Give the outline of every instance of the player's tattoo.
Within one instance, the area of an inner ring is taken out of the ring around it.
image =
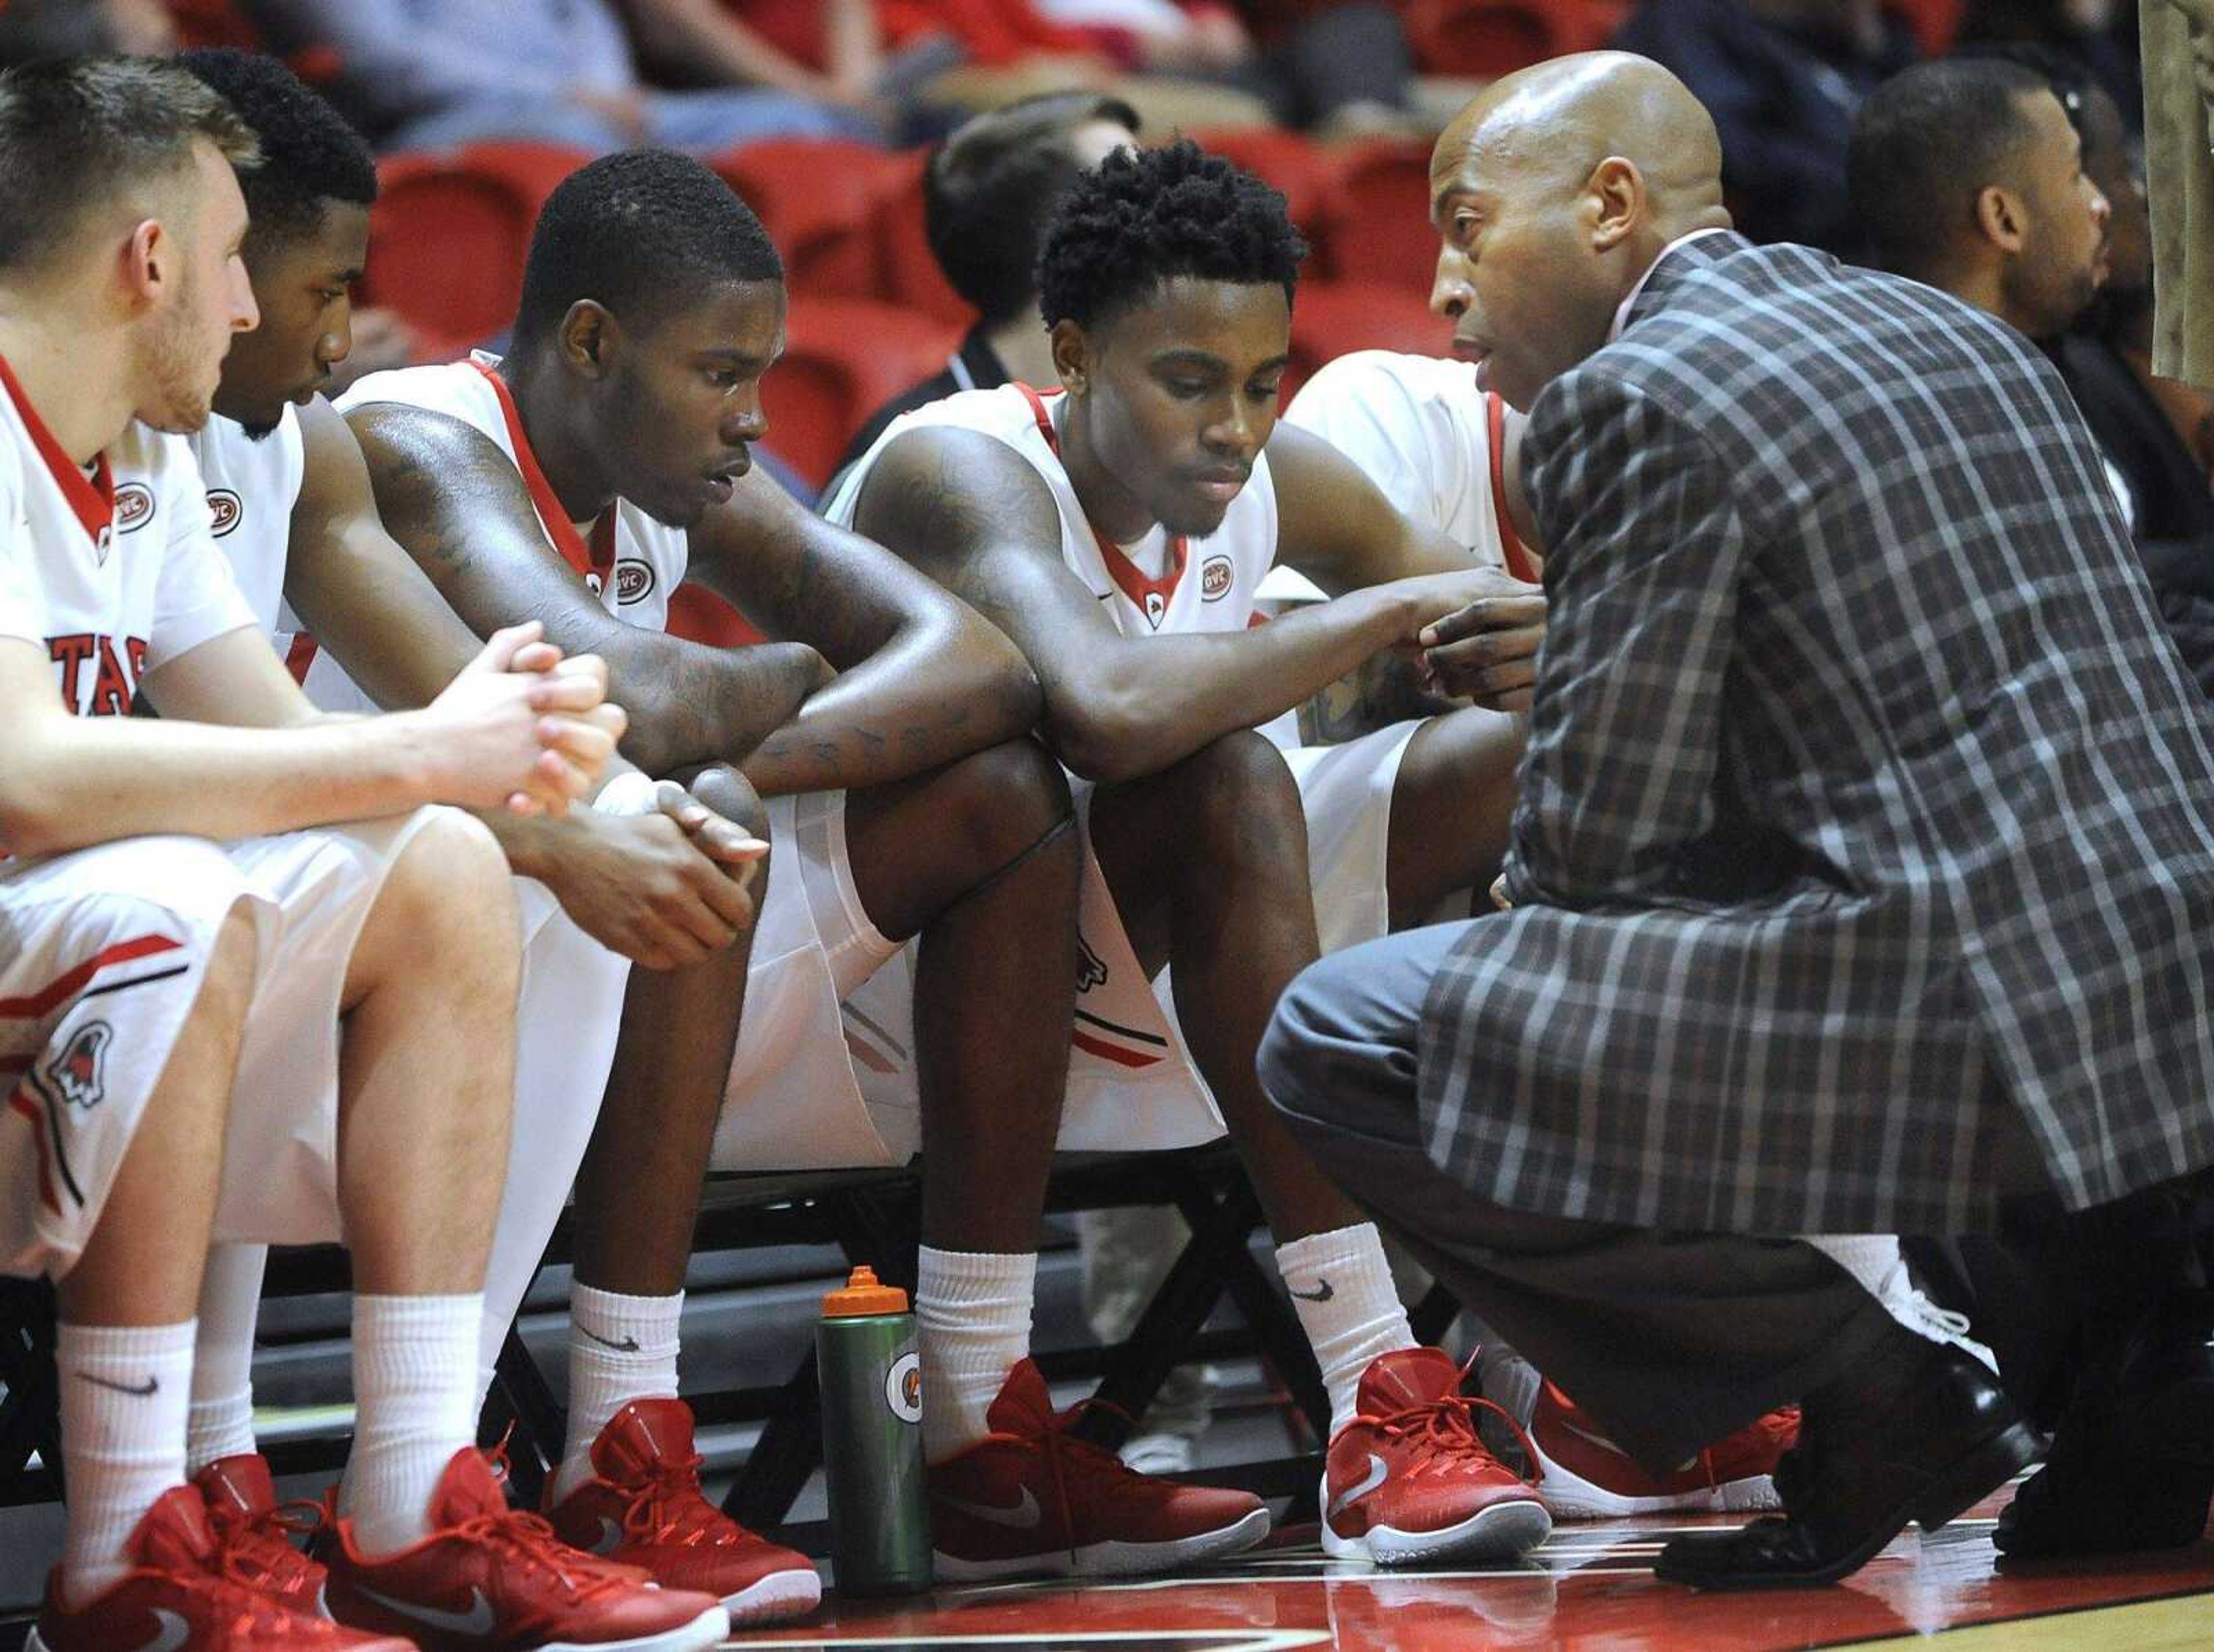
[[[1371,657],[1361,668],[1322,689],[1298,710],[1301,742],[1312,745],[1342,743],[1398,722],[1427,717],[1451,710],[1464,704],[1434,694],[1422,686],[1412,661],[1394,651],[1384,650]]]

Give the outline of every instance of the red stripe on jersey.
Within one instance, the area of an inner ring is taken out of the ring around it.
[[[148,935],[115,944],[60,975],[36,992],[24,997],[0,999],[0,1018],[35,1019],[45,1015],[52,1007],[82,989],[98,972],[112,965],[180,948],[183,942],[161,935]]]
[[[1187,565],[1189,547],[1184,536],[1171,536],[1168,541],[1168,566],[1159,580],[1147,576],[1118,546],[1087,521],[1110,577],[1141,612],[1153,619],[1148,596],[1158,597],[1163,613],[1174,595]],[[1060,457],[1057,432],[1041,394],[1029,385],[1017,381],[1016,386],[1029,403],[1049,450]]]
[[[0,358],[0,385],[3,385],[43,461],[96,547],[113,523],[114,502],[113,478],[105,452],[97,456],[91,479],[64,451],[22,389],[3,357]]]
[[[24,1088],[18,1086],[10,1097],[9,1106],[28,1122],[37,1149],[40,1192],[42,1203],[57,1216],[62,1214],[61,1207],[53,1190],[50,1164],[50,1154],[46,1135],[46,1121],[42,1110]]]
[[[1092,1037],[1079,1029],[1072,1032],[1072,1042],[1077,1048],[1128,1067],[1141,1068],[1158,1064],[1163,1058],[1158,1055],[1136,1052]]]
[[[1504,472],[1504,444],[1505,403],[1497,393],[1486,393],[1489,460],[1493,503],[1507,570],[1515,578],[1532,584],[1540,583],[1543,578],[1532,553],[1518,537],[1508,507]]]
[[[318,651],[318,644],[311,635],[303,632],[295,634],[289,646],[284,664],[297,683],[304,687],[305,680]]]
[[[612,504],[594,524],[589,546],[571,521],[531,450],[512,393],[497,372],[480,361],[468,363],[485,376],[495,390],[518,466],[548,539],[579,576],[593,582],[595,592],[607,589],[615,559],[615,508]]]

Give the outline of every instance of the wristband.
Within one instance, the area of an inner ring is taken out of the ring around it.
[[[591,805],[598,813],[614,816],[641,816],[656,812],[658,808],[658,783],[653,777],[635,770],[616,775],[604,784]]]

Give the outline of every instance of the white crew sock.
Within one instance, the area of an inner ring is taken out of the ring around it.
[[[474,1381],[482,1308],[480,1295],[355,1295],[352,1314],[352,1357],[356,1413],[355,1439],[339,1492],[338,1512],[354,1527],[357,1545],[365,1558],[377,1558],[412,1545],[431,1532],[429,1501],[455,1453],[474,1443]]]
[[[553,1501],[557,1503],[595,1475],[590,1454],[602,1431],[620,1410],[635,1399],[678,1398],[677,1368],[683,1292],[664,1296],[627,1295],[578,1284],[572,1289],[569,1362],[569,1408],[565,1454],[554,1484]]]
[[[1318,1361],[1330,1402],[1332,1436],[1355,1417],[1359,1381],[1370,1363],[1380,1355],[1416,1346],[1406,1314],[1396,1291],[1377,1228],[1371,1222],[1294,1239],[1276,1247],[1277,1265]]]
[[[1921,1291],[1902,1253],[1896,1235],[1807,1235],[1805,1241],[1821,1252],[1856,1279],[1905,1328],[1932,1342],[1959,1346],[1995,1372],[1997,1362],[1989,1348],[1970,1337],[1970,1321],[1965,1314],[1940,1308]]]
[[[920,1247],[915,1308],[922,1381],[923,1430],[926,1460],[939,1462],[982,1439],[990,1432],[987,1414],[1014,1366],[1028,1355],[1035,1294],[1037,1255],[945,1252],[926,1246]]]
[[[255,1452],[251,1381],[254,1338],[267,1255],[266,1246],[228,1243],[214,1246],[209,1253],[199,1300],[187,1430],[187,1473],[195,1475],[219,1459]]]
[[[80,1607],[107,1590],[131,1568],[125,1545],[156,1499],[184,1479],[186,1422],[196,1324],[191,1321],[152,1327],[95,1327],[62,1323],[58,1329],[56,1358],[60,1394],[63,1465],[69,1489],[63,1580],[66,1601]]]

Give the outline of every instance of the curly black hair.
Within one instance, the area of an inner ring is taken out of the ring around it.
[[[328,202],[367,204],[377,198],[378,181],[373,157],[366,144],[338,112],[273,57],[229,49],[206,49],[181,53],[175,61],[226,101],[258,140],[261,163],[241,174],[241,184],[250,214],[249,249],[291,239],[319,225]]]
[[[1041,307],[1047,326],[1067,318],[1086,327],[1150,297],[1165,281],[1181,277],[1245,284],[1275,283],[1292,299],[1306,245],[1288,218],[1283,196],[1255,176],[1185,139],[1155,149],[1117,152],[1078,179],[1063,198],[1046,235],[1037,271]]]
[[[552,335],[573,303],[589,298],[641,332],[688,307],[712,285],[783,280],[780,257],[754,211],[723,180],[692,156],[668,150],[639,149],[606,155],[578,169],[559,184],[541,210],[529,252],[514,336],[517,353]]]

